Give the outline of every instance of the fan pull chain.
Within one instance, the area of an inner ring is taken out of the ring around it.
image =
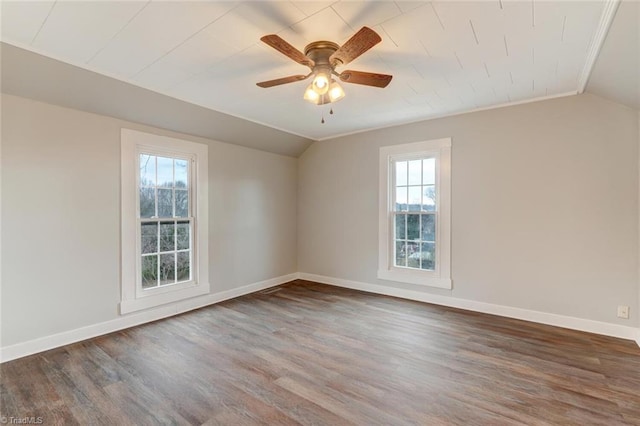
[[[324,124],[325,122],[324,116],[324,112],[323,110],[321,117],[321,123]],[[333,109],[334,108],[330,107],[329,115],[333,115],[334,113]]]

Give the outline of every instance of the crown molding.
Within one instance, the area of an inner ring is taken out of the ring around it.
[[[603,9],[598,26],[587,52],[586,60],[583,68],[578,78],[578,94],[582,94],[585,90],[588,82],[609,30],[613,21],[621,0],[605,0]]]

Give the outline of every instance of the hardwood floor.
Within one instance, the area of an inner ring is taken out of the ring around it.
[[[640,424],[640,349],[633,342],[520,321],[305,282],[296,282],[146,325],[45,352],[1,365],[1,415],[8,418],[42,417],[42,424],[120,424],[303,425],[577,424]]]

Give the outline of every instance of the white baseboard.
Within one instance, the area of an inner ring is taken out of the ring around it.
[[[235,289],[205,295],[161,306],[136,313],[125,315],[115,319],[68,331],[1,348],[0,349],[0,362],[4,362],[80,341],[172,316],[192,310],[286,283],[299,278],[297,273],[290,274],[246,285]]]
[[[640,329],[632,327],[615,324],[531,310],[439,295],[410,290],[406,290],[397,288],[306,273],[300,273],[298,278],[306,280],[347,288],[396,297],[462,309],[544,324],[620,338],[634,340],[640,345]]]
[[[302,279],[336,286],[462,309],[545,324],[626,339],[633,340],[640,346],[640,329],[621,325],[524,309],[414,291],[306,273],[294,273],[258,282],[234,289],[202,296],[127,315],[108,321],[0,348],[0,362],[5,362],[51,349],[150,322],[165,318],[286,283],[298,279]]]

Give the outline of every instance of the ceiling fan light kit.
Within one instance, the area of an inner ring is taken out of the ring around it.
[[[303,99],[314,104],[319,105],[336,102],[345,97],[345,93],[342,87],[332,76],[336,76],[343,82],[383,88],[389,84],[392,78],[390,75],[348,70],[338,73],[335,68],[346,64],[352,61],[380,42],[381,38],[376,32],[367,27],[363,27],[342,46],[329,41],[317,41],[309,44],[305,47],[304,54],[275,34],[265,36],[261,38],[262,41],[296,62],[310,68],[311,72],[306,75],[297,75],[256,83],[260,87],[266,88],[304,80],[313,76],[313,80],[307,87],[304,93]]]
[[[311,103],[318,105],[324,105],[324,104],[336,102],[344,97],[345,93],[343,89],[340,85],[335,79],[331,79],[330,85],[327,85],[328,90],[321,94],[316,91],[313,83],[308,85],[306,89],[304,94],[303,99]]]

